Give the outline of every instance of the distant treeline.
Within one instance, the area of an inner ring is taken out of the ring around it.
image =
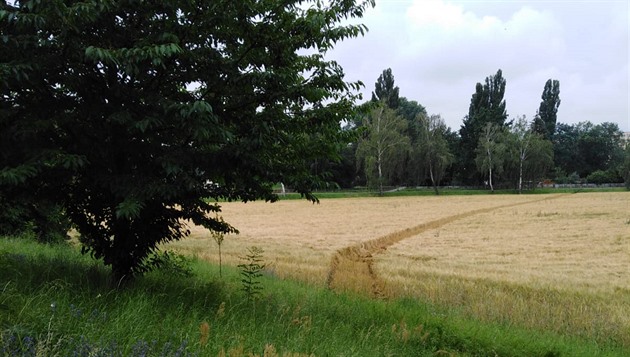
[[[500,70],[475,86],[469,109],[459,130],[451,130],[439,115],[429,114],[424,106],[415,101],[400,96],[391,69],[386,69],[378,78],[370,101],[359,106],[356,116],[344,124],[344,130],[352,134],[346,146],[341,147],[339,163],[317,162],[313,169],[332,171],[331,181],[342,188],[365,186],[381,190],[387,186],[434,186],[437,194],[439,186],[464,186],[523,189],[543,182],[560,184],[605,183],[622,183],[628,180],[630,154],[623,133],[615,123],[594,124],[589,121],[573,124],[557,123],[557,112],[560,105],[560,81],[549,79],[544,86],[540,106],[531,120],[522,115],[510,120],[504,97],[506,82]]]

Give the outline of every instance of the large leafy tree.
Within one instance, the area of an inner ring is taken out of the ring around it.
[[[368,114],[363,122],[365,128],[362,136],[359,141],[357,151],[357,163],[363,167],[369,185],[377,188],[382,196],[384,185],[390,183],[402,174],[406,158],[409,151],[409,139],[406,135],[407,122],[383,102],[379,102]]]
[[[369,119],[369,115],[363,115],[373,109],[374,107],[382,104],[389,108],[395,110],[395,114],[406,121],[406,129],[401,133],[409,144],[413,145],[417,140],[419,131],[417,118],[419,114],[426,115],[426,109],[416,101],[399,96],[399,89],[395,84],[395,80],[391,69],[384,70],[375,83],[375,88],[373,92],[371,101],[360,106],[359,111],[364,113],[355,116],[353,122],[354,126],[358,128],[369,126],[370,122],[364,122],[364,119]],[[391,173],[394,172],[396,177],[389,177],[385,180],[394,180],[399,184],[419,183],[419,176],[421,176],[419,166],[414,160],[414,156],[407,156],[408,152],[403,150],[398,152],[401,156],[392,158],[387,162],[395,164],[395,170],[386,170]],[[379,180],[377,179],[366,177],[371,171],[359,170],[359,174],[364,173],[367,175],[361,177],[365,182],[369,181],[373,184]],[[365,165],[365,160],[357,160],[357,166],[361,168]]]
[[[597,170],[606,171],[617,171],[623,161],[623,133],[616,123],[605,122],[600,124],[594,125],[590,123],[583,125],[584,131],[580,137],[578,144],[578,150],[581,157],[582,165],[581,170],[577,172],[583,177]]]
[[[589,121],[571,125],[558,123],[555,136],[553,140],[556,166],[561,171],[568,174],[576,173],[583,178],[596,171],[609,171],[617,176],[619,168],[623,161],[623,134],[617,124],[608,122],[595,125]]]
[[[557,123],[553,140],[554,162],[556,170],[566,175],[567,174],[576,173],[581,170],[582,163],[582,159],[579,154],[578,145],[580,138],[584,131],[585,122],[576,125],[572,125],[564,123]]]
[[[502,75],[502,71],[499,69],[496,74],[486,77],[484,84],[476,83],[475,92],[472,96],[468,114],[464,119],[463,124],[460,130],[461,141],[460,154],[460,174],[464,182],[471,183],[478,183],[478,176],[476,176],[476,162],[475,164],[476,150],[480,139],[488,124],[493,124],[500,129],[506,128],[506,122],[507,118],[506,105],[504,98],[506,82]]]
[[[417,119],[421,116],[427,116],[426,108],[414,100],[409,100],[405,97],[400,97],[397,112],[400,116],[407,120],[408,124],[409,124],[408,133],[411,141],[414,142],[417,140],[419,133],[419,122]]]
[[[312,191],[324,177],[311,171],[310,164],[323,157],[336,158],[343,138],[338,123],[351,114],[359,83],[345,83],[342,68],[323,56],[336,42],[363,34],[365,26],[341,24],[345,19],[360,17],[375,1],[294,1],[170,0],[151,2],[125,0],[48,1],[3,1],[0,17],[0,199],[8,204],[23,201],[59,205],[79,230],[84,249],[111,266],[117,280],[147,270],[147,258],[160,243],[186,237],[188,221],[225,234],[236,230],[215,216],[221,207],[210,202],[216,200],[273,200],[272,183],[285,182],[313,201]]]
[[[440,115],[432,115],[430,116],[420,115],[418,119],[420,132],[418,140],[416,144],[417,149],[416,151],[419,155],[422,165],[430,180],[436,194],[439,195],[438,187],[448,167],[452,164],[454,157],[449,148],[449,144],[446,137],[448,134],[448,128]]]
[[[557,116],[557,112],[561,101],[559,96],[560,92],[560,85],[558,80],[549,79],[545,84],[542,96],[542,100],[536,116],[532,124],[534,132],[543,136],[546,140],[551,140],[556,130]]]
[[[399,97],[399,105],[396,111],[398,115],[407,121],[407,133],[406,135],[409,139],[412,151],[416,151],[420,140],[421,130],[421,123],[420,119],[426,117],[427,113],[425,108],[415,100],[409,100],[404,97]],[[420,155],[412,153],[409,158],[405,163],[404,173],[402,178],[407,185],[420,185],[424,179],[423,164]]]
[[[491,191],[494,192],[494,180],[495,176],[501,174],[504,168],[504,164],[506,157],[506,148],[503,128],[494,123],[488,122],[484,127],[481,134],[476,152],[476,164],[479,171],[487,180],[488,185]]]
[[[551,141],[547,140],[542,136],[533,131],[532,126],[523,115],[515,120],[506,136],[507,156],[506,160],[515,163],[515,168],[517,180],[516,186],[519,193],[522,193],[524,180],[540,180],[549,168],[553,167],[553,149]]]

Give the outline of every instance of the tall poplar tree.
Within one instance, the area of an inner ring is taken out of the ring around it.
[[[506,104],[504,97],[506,85],[506,80],[503,78],[501,69],[499,69],[496,74],[486,77],[484,84],[476,83],[475,92],[472,96],[468,114],[464,119],[460,132],[461,139],[460,144],[460,177],[465,183],[474,184],[479,183],[479,177],[477,173],[475,159],[477,146],[483,130],[489,124],[493,124],[499,128],[505,128],[507,119]]]
[[[533,131],[548,140],[552,140],[556,130],[557,116],[557,112],[561,102],[559,95],[560,93],[560,85],[558,80],[547,79],[541,98],[542,100],[536,116],[533,122]]]
[[[375,90],[372,94],[372,101],[377,102],[381,101],[385,103],[389,108],[393,109],[397,109],[399,105],[399,87],[395,86],[394,76],[390,67],[389,69],[384,70],[377,80],[375,84]]]

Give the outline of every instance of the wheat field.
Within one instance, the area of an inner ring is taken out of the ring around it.
[[[456,308],[479,319],[556,331],[630,345],[630,192],[544,195],[502,195],[326,199],[317,204],[294,200],[276,202],[222,203],[223,218],[240,230],[240,234],[227,236],[222,246],[223,264],[237,265],[250,245],[263,248],[268,272],[282,278],[295,279],[340,290],[347,289],[368,293],[380,298],[406,296],[427,300],[437,305]],[[200,227],[191,227],[191,238],[170,244],[168,248],[218,263],[218,249],[211,235]]]

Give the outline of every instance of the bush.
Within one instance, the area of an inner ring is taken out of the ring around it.
[[[609,183],[621,183],[621,178],[615,170],[609,170],[605,171],[601,170],[597,170],[588,175],[586,179],[588,183],[591,183],[599,185]]]
[[[565,175],[564,174],[561,170],[559,174],[562,176],[556,176],[555,181],[556,183],[561,184],[578,184],[582,183],[582,180],[577,172],[574,172],[568,175],[569,176]]]
[[[183,255],[168,251],[157,251],[150,256],[147,260],[147,265],[160,271],[165,272],[174,276],[187,277],[193,276],[193,272],[190,263],[190,259]]]
[[[15,203],[11,204],[0,196],[0,235],[9,236],[17,236],[34,237],[38,242],[45,243],[60,243],[65,241],[69,238],[67,234],[70,228],[70,223],[63,210],[60,206],[43,201],[36,204],[32,203]]]

